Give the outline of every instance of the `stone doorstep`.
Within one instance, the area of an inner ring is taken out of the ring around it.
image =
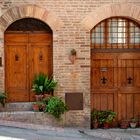
[[[64,131],[64,128],[62,127],[57,127],[59,126],[55,127],[50,125],[43,125],[28,123],[24,122],[10,121],[0,120],[0,126],[16,127],[19,128],[31,129],[36,130],[42,130],[57,131]]]
[[[0,107],[0,111],[4,112],[5,111],[31,111],[32,110],[32,106],[33,102],[16,102],[18,103],[14,102],[16,103],[6,103],[5,107],[0,106],[2,107]]]
[[[41,112],[25,111],[15,111],[13,112],[0,112],[0,120],[13,122],[18,122],[30,124],[31,122],[31,124],[42,125],[58,126],[64,126],[64,116],[63,119],[59,120],[56,119],[51,115],[47,113]]]

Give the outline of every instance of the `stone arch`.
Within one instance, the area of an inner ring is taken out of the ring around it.
[[[139,24],[140,22],[140,6],[138,6],[130,4],[122,3],[117,3],[119,4],[114,4],[101,7],[92,12],[84,18],[82,22],[81,22],[83,27],[88,30],[90,31],[93,27],[101,21],[108,18],[113,17],[118,17],[118,16],[122,17],[126,17],[134,20],[138,22]]]
[[[35,18],[40,20],[44,22],[49,25],[52,30],[57,30],[63,26],[63,23],[54,13],[50,12],[44,8],[38,7],[40,6],[32,5],[25,5],[23,6],[17,6],[13,8],[10,9],[3,14],[0,18],[0,27],[1,31],[5,31],[8,26],[15,21],[19,19],[25,18],[29,17],[27,18]]]

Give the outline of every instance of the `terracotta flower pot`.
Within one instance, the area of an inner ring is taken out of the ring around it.
[[[92,122],[92,127],[96,129],[97,128],[99,127],[99,122],[95,121],[97,122]]]
[[[37,101],[42,101],[43,97],[43,95],[35,95],[36,102]]]
[[[125,129],[127,129],[129,126],[129,122],[126,120],[122,120],[120,123],[120,128]]]
[[[111,124],[111,128],[118,128],[118,122],[117,121],[113,121]]]
[[[46,94],[45,92],[44,97],[46,99],[50,99],[48,98],[52,97],[52,94]]]
[[[110,123],[105,122],[103,125],[104,128],[110,128]]]
[[[33,110],[36,112],[40,111],[39,110],[39,106],[36,104],[33,105]]]

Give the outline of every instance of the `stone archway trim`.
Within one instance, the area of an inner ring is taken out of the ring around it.
[[[60,29],[63,25],[63,23],[54,13],[50,12],[44,8],[38,7],[40,6],[32,5],[26,5],[22,6],[14,7],[5,12],[0,18],[0,27],[1,31],[5,31],[8,26],[15,21],[19,19],[20,19],[28,17],[39,19],[49,25],[50,27],[53,31],[56,30]]]
[[[114,4],[101,7],[96,10],[92,12],[84,18],[82,22],[81,23],[82,26],[86,29],[90,31],[93,27],[103,20],[108,18],[111,17],[119,16],[123,17],[127,17],[137,21],[138,22],[140,22],[140,6],[138,6],[131,4],[121,3],[117,3],[119,4]]]

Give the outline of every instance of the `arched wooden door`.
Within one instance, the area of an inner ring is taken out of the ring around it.
[[[50,75],[52,74],[52,33],[40,30],[45,28],[41,26],[43,25],[42,24],[37,27],[30,27],[30,29],[34,29],[35,31],[33,32],[28,29],[28,31],[27,32],[27,28],[29,28],[24,25],[25,21],[17,21],[20,23],[15,23],[15,25],[11,25],[14,27],[10,27],[9,28],[5,33],[5,61],[6,67],[5,65],[6,75],[6,91],[8,95],[8,101],[11,102],[25,102],[34,101],[34,94],[31,90],[32,82],[34,75],[40,73],[44,73]],[[17,24],[21,25],[24,27],[19,30],[23,29],[23,31],[18,31],[14,28]],[[30,24],[36,19],[26,19],[28,20],[28,24]]]
[[[138,117],[140,110],[140,28],[138,24],[128,19],[116,18],[110,18],[112,19],[107,19],[97,25],[92,31],[91,40],[92,40],[91,61],[91,107],[92,111],[95,108],[99,110],[114,110],[117,114],[118,120],[125,119],[129,119],[133,117]]]

